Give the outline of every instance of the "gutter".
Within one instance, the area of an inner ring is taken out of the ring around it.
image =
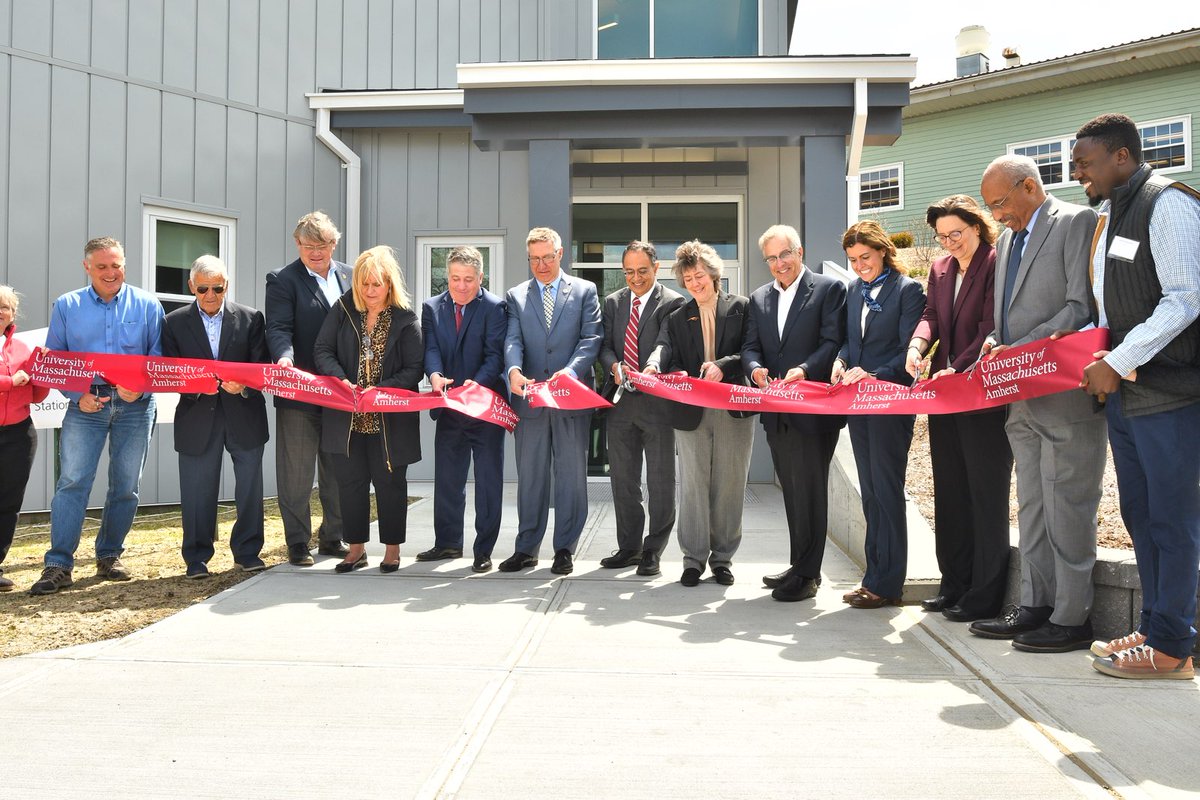
[[[344,252],[347,259],[351,264],[360,252],[361,220],[361,157],[356,153],[343,141],[332,133],[330,126],[331,116],[329,107],[316,107],[316,138],[339,158],[346,173],[346,192],[345,247]]]
[[[847,196],[846,218],[848,227],[856,222],[859,216],[860,174],[861,160],[868,114],[867,83],[866,78],[857,78],[854,82],[854,107],[846,170]]]

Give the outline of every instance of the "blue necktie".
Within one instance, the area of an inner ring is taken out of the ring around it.
[[[1027,230],[1021,229],[1014,238],[1010,250],[1005,280],[1002,311],[1002,344],[1010,344],[1011,340],[1008,327],[1009,309],[1022,256],[1024,243],[1027,236]]]

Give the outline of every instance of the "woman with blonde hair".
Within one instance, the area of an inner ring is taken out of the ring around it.
[[[423,374],[423,349],[419,319],[413,310],[397,260],[390,247],[378,246],[363,252],[355,262],[351,287],[331,309],[319,333],[313,350],[318,373],[331,376],[359,389],[391,387],[416,391]],[[380,538],[386,548],[380,572],[395,572],[399,566],[399,547],[406,539],[407,507],[407,465],[420,460],[419,417],[417,412],[353,413],[324,407],[321,448],[338,456],[337,478],[344,533],[350,552],[334,569],[340,574],[367,566],[365,550],[370,524],[370,486],[375,485]]]
[[[921,285],[906,276],[906,269],[898,262],[895,246],[878,222],[865,220],[848,228],[842,241],[850,266],[859,278],[849,286],[847,302],[847,339],[833,365],[831,383],[854,384],[868,377],[909,386],[913,380],[905,368],[906,349],[926,302]],[[904,480],[915,415],[862,414],[849,416],[848,424],[859,478],[866,529],[865,556],[867,567],[860,587],[842,597],[851,607],[869,609],[900,604],[907,563],[907,533]]]

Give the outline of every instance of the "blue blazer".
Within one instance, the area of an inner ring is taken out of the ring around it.
[[[509,290],[506,296],[507,310],[507,331],[504,353],[504,373],[506,380],[510,370],[516,366],[527,377],[535,381],[546,381],[556,372],[565,368],[572,368],[579,381],[593,388],[593,365],[599,353],[603,332],[599,302],[595,284],[572,276],[563,272],[556,297],[551,326],[547,330],[542,305],[541,286],[535,279],[531,279]],[[520,417],[537,417],[544,409],[531,409],[525,399],[514,396],[512,406]],[[564,415],[590,415],[592,411],[555,412]]]
[[[915,281],[894,271],[883,284],[876,300],[882,308],[881,312],[868,311],[864,330],[860,322],[863,305],[861,278],[849,284],[847,299],[847,338],[838,356],[849,367],[858,366],[875,375],[878,379],[911,386],[912,379],[905,369],[905,360],[908,344],[924,310],[926,298],[921,286]]]
[[[427,376],[437,373],[454,381],[451,388],[461,387],[469,379],[499,394],[507,401],[508,393],[502,376],[505,338],[507,331],[506,304],[504,299],[482,288],[476,299],[464,306],[461,328],[456,331],[454,302],[448,291],[427,300],[422,304],[421,325],[425,351],[424,364]],[[436,420],[442,409],[432,409],[429,414]]]

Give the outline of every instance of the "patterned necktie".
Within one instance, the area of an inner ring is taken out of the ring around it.
[[[1003,296],[1002,315],[1002,344],[1010,344],[1012,340],[1009,331],[1009,308],[1012,300],[1016,279],[1023,253],[1023,247],[1028,231],[1023,229],[1015,235],[1010,250],[1006,272]]]
[[[463,318],[463,306],[456,303],[454,304],[455,310],[455,320],[456,332],[460,332]]]
[[[549,328],[553,317],[554,303],[554,298],[551,289],[551,285],[544,286],[543,299],[543,308],[545,321],[547,328]]]
[[[635,372],[639,369],[638,342],[638,330],[640,319],[640,298],[633,297],[629,319],[626,329],[623,358],[627,367]]]

